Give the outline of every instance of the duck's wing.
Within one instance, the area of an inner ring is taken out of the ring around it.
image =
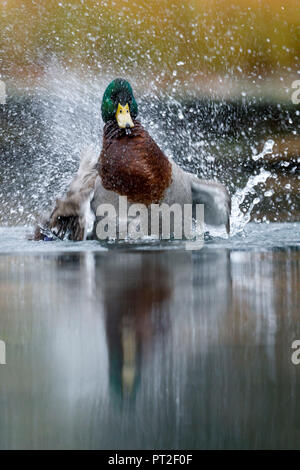
[[[95,181],[98,174],[97,165],[98,155],[93,146],[90,146],[81,152],[81,160],[79,169],[71,183],[68,191],[65,197],[61,199],[56,199],[56,204],[48,221],[47,226],[55,236],[62,239],[67,238],[71,240],[78,241],[85,239],[87,230],[87,226],[90,218],[90,202],[93,196],[94,192]]]
[[[192,198],[193,204],[204,204],[204,219],[206,224],[211,225],[226,225],[227,234],[230,230],[230,228],[231,199],[227,190],[222,184],[212,181],[202,180],[193,175],[190,175],[191,183]]]

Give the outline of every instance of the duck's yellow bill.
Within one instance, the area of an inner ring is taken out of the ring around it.
[[[119,103],[117,108],[116,117],[118,124],[120,128],[130,128],[134,127],[134,124],[131,118],[130,113],[129,106],[127,102],[125,106],[123,106]]]

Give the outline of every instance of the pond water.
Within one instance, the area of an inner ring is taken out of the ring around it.
[[[81,150],[91,144],[99,151],[103,125],[100,115],[101,98],[107,83],[102,79],[86,80],[52,66],[36,92],[14,95],[8,86],[8,103],[0,108],[0,151],[1,157],[0,196],[0,340],[6,343],[6,365],[0,365],[0,448],[113,449],[300,448],[300,367],[291,362],[293,340],[300,339],[300,214],[299,195],[300,115],[296,106],[285,103],[266,103],[260,100],[231,102],[147,93],[138,97],[142,123],[169,157],[173,158],[185,169],[205,178],[217,179],[226,185],[232,197],[231,236],[211,231],[202,250],[186,251],[180,242],[102,245],[95,241],[76,243],[66,241],[40,242],[27,241],[35,219],[43,211],[51,209],[55,197],[63,194],[77,169]]]
[[[94,242],[30,242],[26,240],[27,228],[0,228],[0,300],[1,322],[0,339],[6,342],[6,365],[0,365],[0,449],[22,448],[132,449],[265,448],[300,448],[300,367],[292,363],[292,342],[300,337],[300,223],[258,224],[247,224],[243,232],[228,239],[209,238],[201,251],[186,251],[179,244],[131,246],[109,249]]]

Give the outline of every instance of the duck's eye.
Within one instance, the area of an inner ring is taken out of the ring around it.
[[[126,112],[128,113],[130,111],[127,110]]]
[[[118,111],[121,113],[122,113],[122,110]]]

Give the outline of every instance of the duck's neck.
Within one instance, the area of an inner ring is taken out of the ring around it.
[[[114,121],[108,121],[105,125],[103,131],[103,144],[112,140],[118,139],[126,136],[127,137],[136,137],[139,135],[141,135],[144,130],[141,124],[138,120],[134,120],[134,127],[129,129],[123,129],[119,127],[116,120],[112,120]]]

